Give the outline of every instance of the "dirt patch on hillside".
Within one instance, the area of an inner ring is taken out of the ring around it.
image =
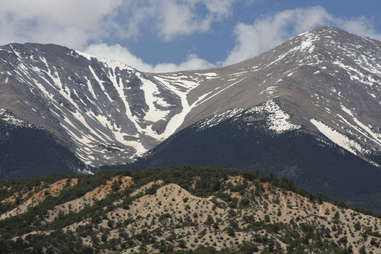
[[[4,219],[22,214],[26,212],[29,208],[37,206],[47,199],[46,198],[50,196],[55,197],[59,196],[64,188],[70,188],[78,184],[78,178],[73,178],[71,179],[63,179],[56,182],[37,192],[24,202],[12,210],[0,215],[0,220],[4,220]],[[22,194],[24,196],[28,196],[32,193],[33,189],[31,191],[26,193]],[[12,197],[16,199],[16,196]],[[12,203],[13,199],[10,199]]]
[[[70,213],[70,212],[77,213],[84,209],[87,206],[93,206],[95,202],[106,199],[105,198],[113,192],[120,192],[125,190],[133,184],[133,178],[128,176],[116,176],[106,182],[106,184],[99,186],[88,192],[83,196],[71,201],[58,205],[53,209],[48,211],[48,215],[45,221],[51,223],[61,212],[64,216]]]

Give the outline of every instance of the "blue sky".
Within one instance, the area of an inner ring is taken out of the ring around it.
[[[35,0],[31,1],[21,0],[0,0],[0,43],[23,42],[57,43],[94,55],[116,59],[144,71],[160,72],[189,69],[195,69],[227,65],[252,57],[272,48],[293,36],[320,25],[332,25],[354,33],[371,37],[381,40],[381,1],[377,0],[258,0],[67,0]]]

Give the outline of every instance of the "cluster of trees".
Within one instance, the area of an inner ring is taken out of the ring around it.
[[[197,196],[204,197],[215,196],[226,202],[231,209],[230,224],[225,230],[232,238],[239,231],[255,231],[264,230],[269,233],[280,235],[283,242],[288,243],[287,253],[303,253],[314,250],[327,250],[327,253],[351,253],[350,249],[346,248],[346,240],[342,239],[339,245],[323,237],[326,233],[323,229],[310,224],[292,225],[281,223],[271,223],[270,217],[262,221],[247,220],[249,224],[244,228],[240,228],[234,219],[237,215],[236,211],[250,207],[252,203],[251,194],[246,192],[248,180],[256,184],[256,195],[261,196],[265,193],[261,183],[269,183],[280,188],[298,193],[308,198],[313,202],[320,203],[329,199],[319,194],[315,195],[298,188],[290,181],[285,178],[278,178],[272,175],[266,175],[258,171],[246,171],[224,168],[201,168],[177,167],[166,170],[153,169],[142,171],[113,171],[101,172],[93,176],[76,175],[74,176],[64,175],[35,180],[15,180],[4,182],[9,187],[19,191],[35,187],[39,189],[63,178],[78,178],[78,184],[70,188],[65,188],[58,197],[49,197],[37,207],[30,209],[24,214],[0,221],[0,253],[91,253],[95,250],[102,249],[113,249],[147,245],[152,244],[157,245],[158,249],[164,253],[237,253],[237,249],[233,250],[225,249],[217,252],[213,247],[200,247],[195,250],[174,251],[175,246],[186,246],[186,244],[175,237],[159,243],[147,230],[133,236],[121,234],[121,238],[108,241],[108,235],[112,229],[123,228],[135,221],[131,220],[116,224],[109,220],[108,229],[95,227],[105,218],[105,214],[113,209],[115,201],[122,200],[121,207],[128,209],[134,200],[145,194],[154,194],[160,186],[154,185],[143,193],[133,198],[129,194],[144,185],[152,181],[161,180],[165,183],[175,183]],[[53,209],[57,205],[80,197],[97,187],[104,184],[115,176],[132,176],[135,184],[123,192],[119,191],[119,182],[114,183],[112,194],[105,199],[85,208],[77,213],[62,214],[53,222],[47,224],[43,222],[48,210]],[[259,245],[264,246],[261,253],[283,253],[278,242],[271,238],[258,235],[255,242],[242,244],[239,248],[239,253],[251,253],[258,250]],[[63,232],[62,228],[73,223],[82,221],[87,218],[93,223],[81,227],[75,232]],[[9,239],[34,231],[45,231],[53,232],[48,235],[31,235],[23,240],[19,238],[15,241]],[[210,228],[218,229],[221,221],[209,215],[204,223]],[[230,176],[240,176],[246,179],[242,184],[223,184]],[[90,236],[94,244],[94,248],[90,248],[83,245],[79,236]],[[231,191],[241,193],[242,199],[233,198],[225,192],[228,188]],[[158,217],[159,222],[171,218],[171,214],[165,214]],[[1,198],[10,194],[0,191]],[[216,206],[226,205],[214,200]],[[140,253],[145,253],[144,247]],[[183,200],[185,204],[189,200]],[[375,240],[374,245],[379,244]],[[64,244],[65,250],[61,249]],[[100,233],[101,237],[96,236]]]

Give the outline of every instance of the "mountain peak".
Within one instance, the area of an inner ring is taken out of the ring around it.
[[[337,27],[333,26],[319,26],[314,28],[310,30],[309,31],[309,32],[314,33],[319,33],[317,34],[326,33],[330,33],[334,32],[332,33],[342,32],[347,33],[347,32]]]

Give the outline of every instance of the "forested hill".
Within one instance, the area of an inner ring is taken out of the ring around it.
[[[342,204],[327,201],[322,195],[313,195],[297,188],[288,180],[263,175],[259,172],[250,172],[231,169],[215,168],[206,168],[198,169],[182,167],[168,170],[155,169],[137,172],[123,171],[114,171],[102,172],[93,176],[79,175],[58,176],[32,180],[9,180],[0,182],[0,253],[214,253],[381,253],[381,219],[376,216],[351,209]]]

